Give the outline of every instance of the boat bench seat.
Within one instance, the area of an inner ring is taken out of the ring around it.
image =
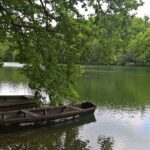
[[[39,115],[27,110],[22,109],[21,112],[22,112],[26,115],[33,117],[38,117]]]

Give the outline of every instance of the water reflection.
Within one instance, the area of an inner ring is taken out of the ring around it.
[[[138,106],[142,107],[146,105],[150,104],[150,85],[148,81],[150,80],[150,68],[146,67],[145,68],[135,67],[107,67],[101,66],[103,67],[92,67],[88,68],[88,71],[84,74],[82,78],[80,78],[77,85],[76,84],[76,88],[78,91],[80,96],[79,101],[82,99],[83,100],[92,100],[95,104],[100,105],[106,106],[109,105],[116,107],[121,107],[119,106],[126,107],[133,107]]]
[[[72,121],[60,125],[48,127],[37,129],[31,129],[24,131],[26,132],[20,131],[16,132],[18,133],[5,134],[1,134],[0,137],[0,149],[6,150],[11,149],[16,149],[36,150],[59,150],[63,149],[68,150],[83,150],[88,149],[87,146],[88,142],[86,141],[84,141],[78,137],[80,129],[85,125],[92,123],[90,122],[95,122],[95,118],[94,115],[89,115],[91,116],[86,116],[81,119],[76,120],[72,122]]]
[[[0,85],[0,95],[33,95],[33,91],[30,89],[26,83],[21,83],[15,84],[11,82],[1,82]]]
[[[21,70],[20,69],[8,68],[0,68],[0,83],[3,82],[7,82],[16,83],[14,84],[19,83],[26,83],[27,81],[27,80],[23,74],[21,74]]]
[[[82,119],[76,122],[70,123],[63,125],[52,127],[48,127],[37,129],[21,131],[17,131],[17,133],[0,134],[0,150],[15,149],[28,149],[34,150],[40,149],[49,150],[86,150],[145,150],[149,150],[150,144],[150,86],[149,82],[150,76],[150,68],[126,67],[90,67],[88,71],[84,75],[78,82],[77,87],[78,91],[81,96],[78,101],[79,102],[86,100],[93,102],[97,105],[97,109],[95,113],[95,119],[88,117],[90,119]],[[11,91],[15,92],[17,88],[19,89],[29,89],[24,83],[25,79],[17,72],[19,71],[7,70],[2,71],[0,68],[0,93],[4,93],[11,87]],[[15,83],[19,84],[14,86],[14,82]]]
[[[98,139],[98,143],[100,146],[100,150],[113,150],[114,140],[114,138],[110,137],[104,137],[106,136],[101,137],[101,135]]]
[[[134,111],[135,112],[130,111],[111,109],[107,109],[107,107],[98,107],[94,115],[90,116],[86,116],[78,120],[74,121],[67,122],[63,124],[58,124],[54,126],[38,128],[34,129],[18,130],[17,132],[12,132],[8,131],[8,134],[0,134],[0,149],[5,150],[12,149],[17,149],[38,150],[42,149],[49,150],[108,150],[130,150],[128,149],[137,150],[149,150],[150,145],[149,140],[150,142],[150,122],[148,121],[150,117],[150,108],[145,108],[145,110],[142,114],[139,109]]]
[[[150,126],[150,122],[147,122],[147,117],[149,118],[150,114],[150,110],[148,107],[145,111],[144,114],[137,110],[133,112],[132,111],[130,112],[122,110],[110,109],[105,108],[107,107],[100,107],[96,110],[95,114],[96,118],[96,123],[92,123],[87,126],[84,126],[80,132],[79,136],[80,136],[83,141],[89,141],[88,146],[91,150],[92,149],[96,150],[104,148],[108,148],[116,150],[130,150],[128,149],[137,150],[149,150],[150,145],[149,140],[150,142],[150,131],[149,133]],[[146,123],[146,127],[145,129],[145,125]]]
[[[3,65],[3,67],[9,68],[7,67],[12,68],[23,68],[24,66],[24,64],[22,64],[15,62],[4,62]]]

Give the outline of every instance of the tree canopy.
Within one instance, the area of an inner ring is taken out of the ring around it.
[[[29,80],[30,87],[39,93],[43,88],[49,95],[51,100],[75,96],[78,94],[74,91],[73,86],[75,79],[80,73],[80,68],[77,64],[81,58],[86,57],[88,53],[94,53],[90,50],[94,48],[96,52],[94,58],[97,62],[97,56],[100,55],[100,60],[103,60],[107,62],[116,60],[115,55],[116,50],[120,49],[120,43],[124,44],[128,34],[127,25],[131,16],[130,11],[138,8],[142,3],[141,1],[133,0],[96,0],[34,0],[0,0],[0,42],[3,43],[7,41],[9,44],[9,50],[16,54],[16,60],[27,65],[23,68],[23,72]],[[95,14],[87,19],[82,15],[77,7],[80,3],[82,8],[86,11],[90,6],[95,10]]]

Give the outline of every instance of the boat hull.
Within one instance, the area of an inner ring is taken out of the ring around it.
[[[41,125],[40,126],[48,124],[52,124],[58,122],[60,122],[68,120],[75,119],[81,116],[94,113],[95,109],[96,109],[95,105],[94,105],[90,103],[82,103],[84,104],[74,106],[63,106],[53,107],[43,108],[29,109],[25,109],[12,111],[4,112],[0,112],[1,119],[0,120],[0,125],[1,127],[18,126],[30,126],[32,125],[37,126]],[[84,107],[86,106],[85,104],[90,104],[90,106],[88,107]]]

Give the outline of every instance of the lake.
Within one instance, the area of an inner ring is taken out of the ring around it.
[[[76,88],[80,96],[77,100],[79,102],[85,101],[90,101],[97,106],[94,116],[87,116],[83,118],[53,126],[18,131],[10,133],[0,134],[0,150],[71,150],[149,150],[150,146],[150,75],[150,68],[146,67],[131,67],[109,66],[87,66],[84,75],[77,81]],[[20,70],[10,68],[0,69],[0,95],[12,94],[27,95],[32,93],[27,84],[27,80],[20,72]]]

